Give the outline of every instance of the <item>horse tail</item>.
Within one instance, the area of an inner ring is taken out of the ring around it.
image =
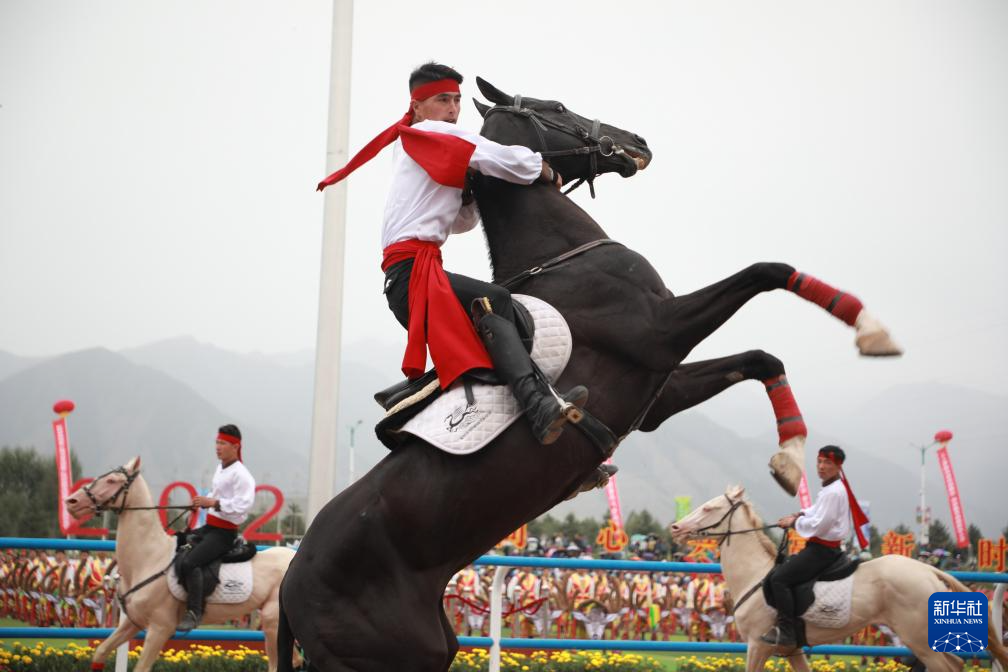
[[[992,655],[1001,665],[1003,669],[1008,669],[1008,650],[1002,641],[1002,633],[996,631],[994,624],[992,619],[988,619],[988,648]],[[954,577],[933,567],[930,567],[940,581],[941,581],[949,588],[951,592],[972,592],[970,589]],[[1000,608],[1000,605],[992,605],[992,608]]]
[[[279,615],[277,638],[278,666],[277,672],[294,672],[294,664],[293,660],[294,652],[294,640],[292,631],[284,609],[284,603],[282,595],[283,585],[281,582],[278,601]]]

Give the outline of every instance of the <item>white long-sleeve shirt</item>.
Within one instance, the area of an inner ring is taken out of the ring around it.
[[[383,249],[394,243],[414,239],[432,242],[442,246],[449,234],[467,232],[476,226],[480,216],[474,203],[463,207],[461,199],[462,190],[435,182],[426,172],[403,148],[400,139],[394,145],[394,172],[384,215],[382,238]],[[476,145],[468,166],[483,174],[517,184],[530,184],[538,178],[542,169],[542,158],[540,154],[522,146],[501,145],[449,122],[426,120],[413,125],[414,129],[444,133],[459,137]]]
[[[241,461],[236,461],[226,468],[218,464],[212,480],[212,486],[209,496],[219,500],[219,510],[211,510],[208,514],[237,525],[242,524],[247,518],[253,506],[256,484],[253,476]]]
[[[797,518],[794,528],[804,538],[816,537],[829,541],[845,541],[851,535],[851,513],[846,489],[841,479],[837,479],[822,489],[811,507],[801,509],[803,515]]]

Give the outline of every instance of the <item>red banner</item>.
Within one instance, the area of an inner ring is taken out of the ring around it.
[[[958,548],[967,548],[970,544],[966,522],[960,499],[954,472],[947,451],[947,442],[943,442],[937,452],[938,461],[947,491],[953,526],[956,537],[956,544]]]
[[[52,421],[55,440],[55,452],[58,481],[58,500],[57,504],[58,518],[61,534],[68,535],[98,536],[105,537],[109,533],[107,528],[90,527],[86,528],[82,527],[80,523],[69,515],[65,503],[66,498],[79,488],[88,483],[92,479],[82,479],[76,483],[72,483],[72,473],[66,415],[74,409],[71,401],[60,401],[54,407],[54,411],[60,414],[59,419]]]
[[[68,512],[65,503],[66,498],[69,497],[72,477],[68,438],[65,418],[61,417],[52,422],[55,440],[56,462],[58,478],[58,517],[61,533],[65,535],[73,532],[76,526],[75,522]]]
[[[802,479],[801,478],[798,490],[798,494],[800,502],[800,506],[802,509],[812,507],[812,501],[807,482],[806,474],[803,469]]]
[[[606,495],[610,511],[610,519],[618,529],[623,529],[623,523],[620,506],[619,497],[616,481],[616,476],[611,476],[606,486]],[[611,463],[611,457],[605,463],[607,464]]]

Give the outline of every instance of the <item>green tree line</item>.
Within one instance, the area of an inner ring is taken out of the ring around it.
[[[55,457],[43,458],[31,447],[3,447],[0,451],[0,535],[26,537],[61,537],[57,517],[58,487]],[[77,457],[71,451],[71,471],[74,482],[81,477],[81,468]]]

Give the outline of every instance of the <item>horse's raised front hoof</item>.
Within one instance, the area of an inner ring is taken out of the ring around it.
[[[772,457],[769,463],[771,474],[776,481],[789,495],[793,496],[797,494],[803,471],[805,436],[795,436],[781,444],[780,450]]]
[[[862,309],[855,321],[856,335],[855,342],[861,356],[882,357],[902,356],[904,350],[892,340],[887,329],[875,318],[866,311]]]

